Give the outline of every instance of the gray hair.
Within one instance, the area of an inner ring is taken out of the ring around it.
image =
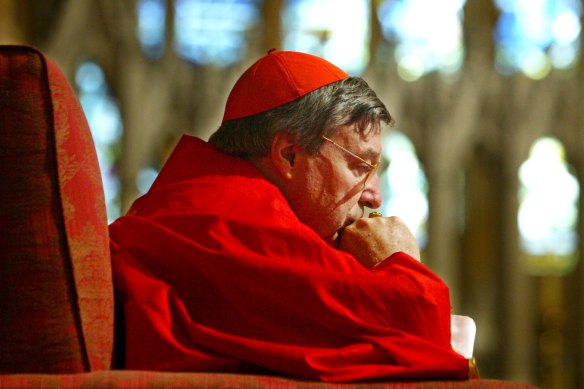
[[[314,90],[308,94],[282,106],[251,116],[224,122],[210,138],[208,142],[224,153],[246,159],[265,156],[269,153],[274,135],[278,132],[285,131],[295,136],[298,143],[310,153],[316,153],[323,141],[322,136],[331,136],[337,127],[355,123],[360,131],[379,129],[380,123],[392,124],[393,120],[385,106],[365,81],[358,77],[349,77]]]

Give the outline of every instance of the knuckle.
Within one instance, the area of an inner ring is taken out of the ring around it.
[[[394,224],[398,225],[403,224],[403,221],[397,216],[390,216],[389,218],[388,216],[388,221]]]
[[[359,219],[358,219],[350,226],[354,226],[358,228],[363,227],[367,225],[369,221],[369,219],[361,218]]]

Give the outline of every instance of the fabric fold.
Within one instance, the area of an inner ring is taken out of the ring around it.
[[[396,253],[372,270],[364,268],[350,255],[328,245],[309,228],[298,220],[278,190],[259,175],[249,163],[220,154],[206,143],[195,138],[183,137],[151,191],[135,202],[129,212],[110,226],[115,285],[122,297],[126,322],[126,368],[181,371],[239,371],[251,366],[290,375],[329,381],[349,381],[378,379],[445,378],[465,379],[468,375],[468,361],[451,348],[449,291],[445,284],[425,266],[404,253]],[[214,161],[199,165],[199,160]]]

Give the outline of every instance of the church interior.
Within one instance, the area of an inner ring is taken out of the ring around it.
[[[584,217],[584,202],[579,190],[584,183],[584,59],[582,48],[583,1],[575,0],[283,0],[0,0],[0,45],[32,45],[48,55],[63,70],[83,106],[97,150],[110,223],[124,213],[136,198],[145,193],[182,133],[207,139],[220,123],[227,94],[241,72],[270,49],[303,51],[322,56],[353,75],[364,77],[387,106],[396,123],[384,133],[383,167],[379,170],[384,199],[382,213],[401,217],[415,234],[423,252],[423,261],[450,286],[453,314],[472,316],[478,326],[474,352],[482,376],[529,383],[545,389],[574,389],[584,387]]]

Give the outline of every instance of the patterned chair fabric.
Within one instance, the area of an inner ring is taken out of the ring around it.
[[[428,381],[345,383],[329,383],[288,378],[275,376],[242,374],[218,373],[186,373],[131,371],[101,371],[92,373],[52,375],[24,375],[0,376],[0,388],[7,389],[52,389],[79,388],[90,389],[115,388],[124,389],[128,388],[137,389],[195,389],[210,388],[251,389],[411,389],[536,389],[530,385],[498,380],[481,379],[462,381]]]
[[[94,144],[84,115],[75,94],[56,65],[39,52],[29,47],[3,46],[0,50],[0,266],[0,372],[74,373],[110,368],[113,338],[113,293],[105,203]]]

